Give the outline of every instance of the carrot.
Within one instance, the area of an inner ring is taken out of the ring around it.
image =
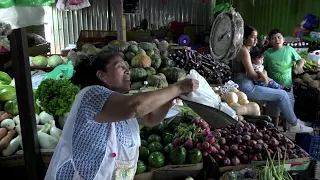
[[[7,131],[6,128],[0,128],[0,140],[7,135]]]
[[[12,115],[6,112],[4,112],[1,116],[1,112],[0,115],[0,122],[4,120],[5,119],[9,119],[7,118],[11,119],[12,117]]]
[[[6,149],[9,143],[12,139],[14,136],[16,132],[16,130],[14,129],[9,131],[8,131],[7,135],[0,140],[0,152],[1,152],[5,149]]]

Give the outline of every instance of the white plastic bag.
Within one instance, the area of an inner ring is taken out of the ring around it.
[[[85,8],[92,6],[91,5],[89,1],[90,0],[82,0],[81,2],[80,1],[76,2],[75,0],[67,0],[65,9],[68,10],[77,10]],[[80,2],[81,3],[80,4],[76,4],[78,3]]]
[[[61,11],[64,11],[66,6],[66,1],[68,0],[58,0],[57,5],[56,3],[56,8]]]
[[[220,97],[214,92],[212,88],[204,78],[195,70],[191,70],[189,75],[188,73],[187,78],[199,80],[199,88],[195,91],[185,96],[181,96],[182,99],[194,102],[211,107],[218,109],[224,112],[233,118],[236,118],[236,112],[230,107],[225,103],[222,103]]]

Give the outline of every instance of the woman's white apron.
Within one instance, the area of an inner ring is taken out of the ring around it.
[[[127,147],[121,144],[117,138],[116,133],[115,123],[111,123],[111,127],[104,158],[103,159],[94,180],[133,180],[136,170],[137,162],[139,154],[140,139],[139,132],[139,127],[138,123],[136,119],[132,119],[126,121],[130,127],[133,137],[133,147]],[[83,178],[79,175],[79,171],[76,169],[73,158],[72,149],[72,140],[74,124],[76,120],[76,116],[83,96],[91,87],[87,87],[82,90],[77,96],[75,100],[69,115],[65,123],[63,132],[54,153],[52,158],[48,169],[46,175],[45,180],[55,180],[58,171],[60,167],[64,165],[66,162],[71,161],[74,169],[73,180],[82,180]]]

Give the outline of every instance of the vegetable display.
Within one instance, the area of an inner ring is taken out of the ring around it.
[[[218,143],[213,144],[217,150],[211,153],[214,158],[219,164],[221,166],[235,166],[241,164],[247,164],[253,161],[258,161],[267,160],[267,158],[275,156],[281,160],[285,159],[294,159],[299,158],[308,157],[307,153],[299,147],[295,145],[292,141],[282,134],[275,129],[267,127],[263,125],[255,125],[251,123],[245,122],[239,122],[236,124],[231,125],[226,128],[216,129],[215,134]]]
[[[230,67],[224,63],[215,61],[211,55],[212,54],[202,54],[192,50],[178,50],[175,52],[170,54],[169,57],[171,59],[175,62],[176,66],[177,67],[181,68],[188,72],[192,69],[198,70],[199,74],[200,74],[210,82],[212,82],[216,84],[221,83],[223,83],[231,79],[232,72]],[[219,79],[223,82],[217,82],[217,79]]]
[[[232,89],[232,91],[225,93],[220,95],[222,101],[227,103],[231,108],[235,110],[237,115],[247,115],[260,116],[260,107],[257,103],[253,102],[249,102],[249,101],[245,93],[242,92],[237,89]],[[218,90],[220,89],[216,89],[214,90]]]
[[[52,115],[57,116],[59,116],[69,112],[76,95],[79,91],[79,88],[71,83],[69,79],[55,80],[51,79],[47,79],[42,81],[38,87],[38,88],[35,95],[37,104],[45,111]]]

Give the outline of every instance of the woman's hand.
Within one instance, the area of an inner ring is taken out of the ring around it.
[[[181,90],[181,94],[187,94],[196,90],[199,86],[199,81],[194,79],[187,79],[180,81],[177,83],[176,84],[179,88]]]

